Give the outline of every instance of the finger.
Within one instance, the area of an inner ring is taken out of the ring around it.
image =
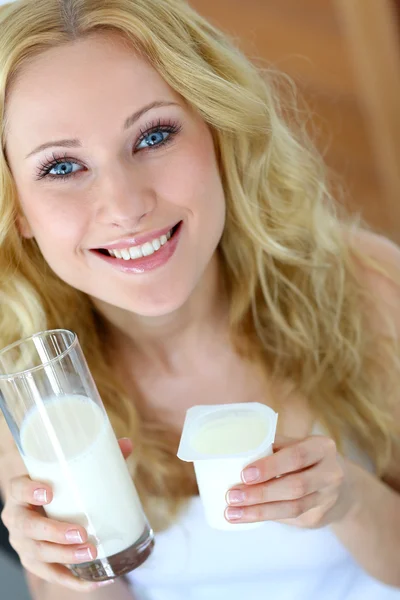
[[[228,491],[226,499],[229,505],[242,506],[255,505],[270,502],[274,502],[297,499],[315,492],[320,491],[331,485],[331,479],[326,472],[317,465],[302,471],[284,476],[264,483],[250,486],[237,486],[233,489]]]
[[[39,562],[30,562],[22,561],[24,568],[41,579],[53,584],[59,585],[77,592],[89,592],[105,585],[113,583],[113,580],[97,583],[87,582],[76,578],[65,566],[56,564],[52,565]]]
[[[82,526],[60,522],[41,515],[35,511],[25,507],[19,506],[4,515],[3,520],[6,526],[14,538],[26,537],[38,541],[46,541],[65,545],[70,544],[86,544],[88,537],[87,532]]]
[[[9,490],[11,498],[16,502],[20,504],[31,504],[35,506],[42,506],[51,502],[53,498],[52,488],[46,484],[33,481],[27,476],[21,476],[23,477],[13,478],[9,484]]]
[[[324,436],[310,436],[310,437],[282,449],[270,456],[261,459],[253,463],[244,469],[242,473],[242,479],[245,484],[250,485],[271,480],[278,476],[301,470],[316,464],[331,454],[336,452],[336,444],[332,439]]]
[[[118,442],[123,455],[125,460],[129,457],[132,452],[133,448],[133,444],[129,438],[121,438]]]
[[[77,564],[88,562],[95,560],[97,556],[97,548],[92,544],[87,544],[83,546],[72,546],[60,545],[48,542],[28,540],[24,540],[23,544],[19,548],[19,553],[32,561],[38,561],[46,563]]]
[[[225,517],[229,522],[236,523],[242,523],[261,522],[265,521],[297,518],[309,510],[319,505],[320,497],[320,493],[316,492],[295,500],[269,503],[246,507],[228,507],[225,511]]]

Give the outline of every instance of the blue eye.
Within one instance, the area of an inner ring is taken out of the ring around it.
[[[172,141],[175,136],[181,131],[181,126],[175,121],[163,121],[160,119],[155,123],[151,123],[147,125],[145,129],[140,131],[141,134],[139,138],[137,146],[135,148],[136,151],[156,149],[167,144]]]
[[[171,134],[171,132],[166,130],[162,131],[163,130],[158,130],[147,134],[144,136],[139,144],[136,148],[138,150],[146,148],[158,146],[165,143]]]
[[[43,179],[46,177],[50,179],[63,181],[76,175],[83,167],[74,158],[70,157],[66,154],[62,155],[58,155],[54,152],[52,155],[52,160],[48,159],[41,163],[37,172],[37,180]]]
[[[52,176],[61,178],[70,176],[77,171],[80,166],[75,163],[68,161],[62,161],[64,162],[59,162],[51,168],[47,173]],[[74,166],[79,167],[74,169]]]
[[[149,124],[141,134],[135,149],[136,152],[150,150],[155,150],[171,142],[176,135],[181,131],[181,126],[177,123],[172,121],[162,122],[160,118],[156,123]],[[63,181],[75,176],[82,170],[86,170],[83,166],[76,162],[76,160],[66,154],[62,155],[52,154],[53,160],[47,160],[40,165],[37,174],[37,179],[42,179],[46,178]]]

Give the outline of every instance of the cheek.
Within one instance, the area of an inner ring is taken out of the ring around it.
[[[163,169],[158,171],[156,175],[158,195],[172,204],[177,205],[194,213],[199,217],[205,212],[209,215],[224,211],[225,207],[224,194],[212,143],[207,140],[202,143],[188,145],[181,148],[179,153],[173,155]]]
[[[49,247],[53,253],[58,253],[58,249],[62,248],[63,252],[74,250],[81,240],[87,225],[88,219],[81,205],[79,207],[77,203],[68,202],[67,198],[60,200],[54,200],[54,197],[46,199],[46,194],[42,194],[39,198],[32,197],[21,201],[22,209],[31,229],[32,233],[44,254]]]

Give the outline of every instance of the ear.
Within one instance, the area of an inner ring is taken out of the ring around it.
[[[19,214],[16,221],[18,230],[22,237],[26,239],[32,239],[34,236],[31,228],[25,216],[21,214]]]

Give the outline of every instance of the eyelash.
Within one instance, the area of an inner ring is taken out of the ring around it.
[[[160,148],[172,142],[176,135],[181,131],[182,127],[178,122],[171,120],[166,120],[158,119],[158,121],[146,124],[145,128],[140,130],[140,135],[135,145],[135,149],[147,137],[153,133],[159,132],[171,134],[165,140],[154,146],[137,150],[137,152],[149,151],[153,152]],[[67,162],[79,163],[76,159],[66,154],[61,155],[53,151],[51,159],[47,159],[40,163],[37,173],[37,179],[40,180],[46,178],[54,180],[60,180],[64,181],[79,174],[81,170],[65,175],[53,175],[49,172],[58,165]]]

